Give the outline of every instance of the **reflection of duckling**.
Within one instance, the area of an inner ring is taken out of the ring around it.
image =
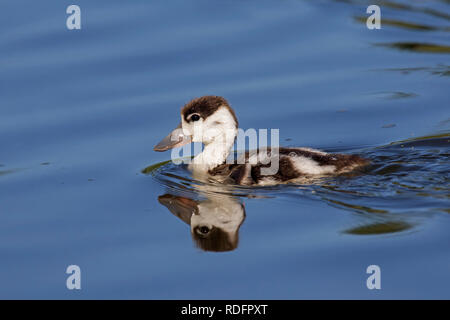
[[[194,173],[211,176],[220,181],[227,181],[235,184],[246,185],[278,184],[308,177],[338,174],[351,171],[368,163],[368,161],[356,155],[330,154],[317,150],[306,148],[279,148],[271,150],[267,154],[271,163],[250,162],[248,156],[244,164],[231,164],[225,163],[237,135],[238,122],[235,113],[224,98],[216,96],[206,96],[193,100],[185,105],[181,111],[181,125],[154,147],[154,151],[163,151],[192,142],[202,142],[205,146],[203,152],[194,157],[193,163],[190,167]],[[265,169],[271,166],[272,161],[278,161],[277,171],[268,175],[264,173]]]
[[[235,199],[227,196],[220,196],[201,201],[197,201],[184,197],[168,194],[166,194],[158,197],[159,202],[165,206],[175,215],[186,223],[190,225],[192,238],[197,246],[203,250],[220,252],[223,251],[230,251],[236,249],[238,245],[239,233],[239,229],[245,218],[245,207]]]

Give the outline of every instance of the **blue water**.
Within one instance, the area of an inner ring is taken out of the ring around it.
[[[381,2],[382,30],[367,30],[365,22],[367,1],[209,1],[205,0],[185,1],[74,1],[81,7],[82,29],[69,31],[66,27],[66,9],[73,1],[14,1],[0,3],[0,148],[0,298],[148,298],[152,299],[243,298],[289,299],[310,298],[450,298],[449,103],[450,7],[448,1],[411,2],[398,0]],[[166,194],[202,202],[198,189],[186,170],[171,163],[159,164],[170,159],[170,153],[155,153],[151,148],[179,122],[179,109],[192,98],[209,94],[225,96],[237,113],[241,128],[280,128],[281,145],[313,147],[335,152],[359,153],[373,162],[363,175],[330,178],[315,184],[256,189],[224,188],[222,193],[245,205],[245,219],[239,228],[239,246],[228,252],[205,252],[192,243],[190,228],[157,200]],[[66,267],[73,264],[81,266],[81,290],[66,289]],[[366,267],[373,264],[381,267],[381,290],[366,289]]]

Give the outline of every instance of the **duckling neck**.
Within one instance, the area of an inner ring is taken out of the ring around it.
[[[191,166],[192,169],[198,171],[204,171],[206,172],[225,162],[230,152],[231,147],[233,146],[234,140],[224,143],[212,142],[204,146],[203,152],[194,157],[193,162]]]

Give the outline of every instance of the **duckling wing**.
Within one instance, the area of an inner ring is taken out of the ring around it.
[[[357,155],[337,154],[332,154],[313,149],[305,148],[280,148],[275,152],[269,148],[266,152],[266,156],[265,161],[256,161],[264,158],[261,157],[255,158],[258,155],[254,152],[245,152],[245,162],[240,164],[224,164],[212,169],[209,173],[214,176],[218,176],[227,177],[227,182],[240,185],[261,185],[285,183],[291,181],[301,178],[313,177],[337,174],[351,171],[358,167],[368,164],[368,161]],[[267,170],[264,172],[263,168],[273,168],[276,170]],[[272,161],[278,161],[277,165],[273,165]]]
[[[223,164],[216,167],[208,171],[209,174],[218,178],[223,182],[234,184],[243,185],[249,185],[254,184],[249,180],[249,176],[251,167],[247,162],[243,164]]]
[[[274,153],[270,154],[272,161],[278,161],[278,169],[275,173],[267,175],[262,173],[262,168],[266,168],[271,167],[272,163],[266,164],[260,164],[252,165],[250,173],[253,184],[260,185],[284,183],[304,178],[306,179],[311,178],[329,175],[333,175],[351,171],[360,166],[366,165],[368,161],[356,155],[336,154],[330,154],[317,150],[305,148],[280,148],[277,155]],[[271,168],[277,168],[275,165]]]

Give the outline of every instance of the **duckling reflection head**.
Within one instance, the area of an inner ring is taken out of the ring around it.
[[[235,199],[230,197],[211,198],[201,201],[197,201],[183,197],[168,194],[158,197],[159,202],[165,206],[175,215],[190,225],[192,238],[197,247],[206,251],[222,252],[236,249],[239,241],[239,229],[245,218],[245,211],[244,206]]]
[[[244,206],[233,198],[229,198],[223,199],[222,197],[219,199],[210,199],[197,203],[198,210],[191,216],[191,234],[197,246],[206,251],[230,251],[238,247],[239,233],[239,228],[245,217],[245,211]]]
[[[218,227],[214,227],[210,228],[206,226],[198,226],[194,228],[192,233],[192,237],[196,245],[201,249],[205,251],[211,251],[218,252],[231,251],[237,248],[238,242],[238,232],[234,236],[229,234],[222,229]]]

